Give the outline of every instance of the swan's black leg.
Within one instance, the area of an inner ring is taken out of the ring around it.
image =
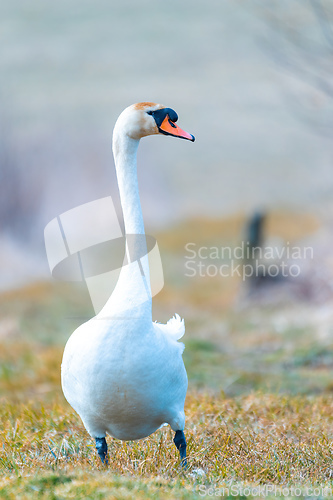
[[[179,451],[181,460],[182,466],[185,470],[187,468],[186,449],[186,441],[185,436],[183,431],[177,430],[175,436],[173,440],[175,445]]]
[[[101,438],[95,438],[96,444],[96,448],[99,456],[103,464],[108,465],[108,458],[107,454],[108,448],[107,450],[107,445],[105,437]]]

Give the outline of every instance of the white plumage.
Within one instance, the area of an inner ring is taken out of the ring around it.
[[[101,312],[95,317],[78,328],[69,339],[65,348],[62,364],[62,386],[65,397],[80,416],[89,434],[96,439],[97,449],[103,462],[106,457],[105,433],[122,440],[133,440],[143,438],[151,434],[165,422],[176,432],[175,443],[185,464],[186,444],[183,432],[185,422],[184,405],[187,388],[187,376],[182,357],[184,344],[177,342],[185,332],[184,322],[177,314],[165,324],[152,323],[148,257],[141,258],[142,268],[138,267],[137,257],[142,254],[143,239],[138,237],[138,241],[131,249],[131,263],[122,268],[115,290]],[[175,125],[171,109],[151,103],[141,103],[129,107],[118,117],[113,136],[113,148],[126,234],[145,235],[138,190],[136,166],[136,153],[140,138],[146,135],[161,133],[189,139],[189,135]]]
[[[183,430],[185,421],[184,407],[187,385],[187,378],[182,356],[184,345],[174,339],[174,330],[166,325],[151,324],[145,327],[134,321],[127,325],[128,319],[112,321],[93,319],[77,329],[67,343],[62,364],[62,381],[65,397],[74,409],[79,413],[87,430],[92,437],[104,437],[106,433],[121,440],[133,440],[143,438],[149,435],[166,422],[175,430]]]

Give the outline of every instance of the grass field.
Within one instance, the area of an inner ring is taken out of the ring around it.
[[[195,281],[181,279],[175,270],[183,265],[181,259],[186,241],[207,241],[213,244],[219,221],[206,222],[198,233],[198,222],[187,225],[187,234],[182,227],[160,235],[159,239],[167,285],[154,301],[154,318],[164,322],[176,311],[187,319],[184,358],[189,377],[189,390],[186,402],[186,433],[188,444],[189,470],[182,473],[170,428],[164,427],[145,440],[125,443],[108,438],[110,465],[107,470],[97,459],[93,440],[87,434],[80,420],[63,398],[60,386],[60,364],[64,344],[70,333],[92,313],[89,297],[83,287],[62,283],[37,283],[23,289],[1,294],[0,306],[0,339],[1,455],[0,498],[16,499],[33,498],[92,498],[201,498],[205,488],[237,487],[242,497],[241,487],[272,484],[280,487],[325,485],[332,486],[333,383],[332,376],[333,343],[331,339],[332,317],[328,315],[330,305],[293,304],[243,307],[235,306],[240,283],[234,280],[206,279]],[[225,226],[223,232],[230,241],[234,241],[242,221],[235,218]],[[296,219],[300,239],[315,227],[314,221]],[[288,216],[288,224],[277,217],[273,226],[291,230],[292,218]]]

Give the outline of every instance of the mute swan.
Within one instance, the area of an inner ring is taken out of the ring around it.
[[[113,134],[113,151],[126,235],[131,235],[126,244],[127,265],[123,266],[115,289],[103,309],[93,318],[79,327],[70,337],[64,349],[61,374],[63,392],[67,400],[80,416],[87,431],[95,439],[97,451],[103,463],[108,463],[106,433],[121,440],[137,440],[148,436],[167,422],[175,432],[174,442],[180,453],[182,465],[186,468],[186,442],[183,430],[185,422],[184,405],[188,381],[182,357],[184,345],[176,341],[183,336],[185,329],[183,320],[177,315],[164,325],[152,322],[152,306],[148,264],[143,220],[138,190],[136,156],[139,142],[142,137],[159,133],[194,141],[195,137],[180,129],[175,123],[178,117],[175,111],[158,104],[146,102],[131,105],[123,111],[116,122]]]

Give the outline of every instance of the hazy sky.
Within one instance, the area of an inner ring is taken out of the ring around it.
[[[0,100],[6,133],[16,145],[17,162],[26,164],[21,173],[26,192],[31,192],[32,183],[39,182],[40,210],[36,227],[38,231],[54,216],[81,203],[117,192],[110,149],[112,129],[118,114],[130,103],[147,100],[160,102],[178,111],[180,125],[197,137],[194,144],[163,137],[154,137],[143,140],[139,151],[140,187],[145,220],[155,228],[188,217],[203,215],[222,216],[227,213],[253,210],[257,207],[302,209],[312,203],[320,203],[332,195],[330,178],[331,150],[329,142],[317,136],[290,109],[290,88],[301,84],[284,73],[265,50],[265,40],[270,40],[270,32],[254,2],[212,0],[204,3],[190,1],[76,0],[47,3],[41,0],[31,0],[28,4],[13,0],[0,5],[1,52],[0,57]]]

